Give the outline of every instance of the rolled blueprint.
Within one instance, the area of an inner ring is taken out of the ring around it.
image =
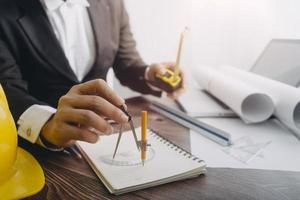
[[[272,99],[268,95],[261,91],[249,85],[247,85],[240,81],[232,78],[233,77],[223,75],[222,73],[212,68],[204,67],[200,67],[195,69],[195,73],[197,82],[208,92],[215,97],[224,103],[229,107],[239,116],[247,123],[255,123],[262,122],[266,120],[273,114],[274,110],[274,105]]]
[[[287,126],[292,129],[300,129],[300,89],[291,86],[256,74],[239,69],[229,66],[221,66],[219,68],[220,72],[240,80],[247,84],[251,85],[264,91],[271,97],[275,105],[275,111],[274,115],[283,123]]]

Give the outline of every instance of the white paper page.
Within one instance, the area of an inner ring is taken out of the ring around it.
[[[103,162],[103,158],[112,158],[118,135],[116,134],[109,136],[103,136],[98,143],[94,145],[81,142],[79,144],[106,179],[113,187],[115,189],[121,189],[139,185],[163,179],[181,174],[186,172],[204,167],[204,162],[200,163],[191,159],[187,156],[182,155],[185,153],[178,150],[175,151],[175,147],[171,145],[167,145],[168,143],[156,137],[156,135],[148,134],[148,140],[154,152],[154,156],[152,160],[146,161],[145,165],[140,164],[135,166],[119,166],[108,164]],[[131,131],[127,132],[124,132],[121,139],[116,158],[120,155],[126,156],[126,154],[130,154],[139,153],[136,147]],[[137,129],[137,133],[139,133],[141,129]]]
[[[274,110],[274,105],[271,98],[266,94],[262,91],[258,89],[244,83],[229,76],[224,75],[217,70],[207,67],[202,66],[195,69],[195,76],[198,82],[204,89],[224,103],[229,107],[247,123],[254,123],[261,122],[266,120],[273,114]]]
[[[247,164],[227,154],[222,150],[225,148],[203,137],[198,133],[191,131],[191,148],[192,154],[199,155],[206,161],[207,167],[226,168],[237,168],[258,169],[275,170],[296,171],[300,171],[300,142],[295,136],[280,125],[279,122],[272,119],[266,122],[259,124],[246,125],[239,119],[223,119],[217,118],[219,119],[200,119],[205,122],[230,133],[234,142],[242,138],[248,138],[256,144],[271,142],[265,149],[248,163]]]
[[[236,114],[230,109],[226,106],[221,104],[218,102],[213,98],[202,90],[200,89],[192,88],[188,88],[188,90],[179,97],[178,100],[181,105],[186,111],[189,116],[194,117],[215,117],[232,116],[236,116]]]
[[[275,81],[265,77],[245,71],[229,66],[222,66],[218,69],[227,75],[228,75],[244,82],[247,84],[251,85],[264,91],[272,98],[275,105],[275,115],[278,119],[284,123],[292,129],[296,128],[300,129],[300,91],[299,89],[277,81]]]

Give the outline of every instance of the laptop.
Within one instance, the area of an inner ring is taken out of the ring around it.
[[[300,39],[272,39],[265,48],[254,64],[249,71],[296,87],[300,87]],[[217,101],[211,96],[204,91],[197,89],[190,89],[177,100],[181,106],[182,110],[186,112],[189,116],[196,117],[232,117],[237,116],[229,108]]]
[[[300,39],[275,39],[271,40],[250,70],[251,72],[262,75],[269,78],[288,84],[292,86],[299,87],[300,81]]]

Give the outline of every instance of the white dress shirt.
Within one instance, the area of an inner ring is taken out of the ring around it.
[[[95,41],[91,24],[87,8],[90,4],[85,0],[68,0],[64,2],[63,0],[41,0],[57,38],[67,58],[72,69],[80,82],[84,77],[90,70],[95,60]]]
[[[90,70],[95,60],[95,40],[87,8],[90,4],[85,0],[40,0],[46,12],[53,29],[58,40],[72,69],[77,77],[80,82]],[[39,137],[41,130],[44,125],[57,110],[48,106],[34,105],[26,110],[20,117],[18,121],[18,135],[33,143],[37,143],[47,148],[42,142]],[[149,68],[147,68],[145,75],[146,79]],[[149,85],[154,90],[160,90],[150,85]],[[49,150],[55,150],[54,148]]]
[[[87,0],[40,0],[46,12],[53,29],[58,40],[72,69],[77,77],[80,82],[90,70],[95,60],[95,40],[92,27],[87,8],[89,4]],[[20,117],[18,121],[18,133],[20,136],[33,143],[37,142],[42,145],[39,139],[39,135],[43,126],[57,110],[48,106],[34,105],[26,110]]]

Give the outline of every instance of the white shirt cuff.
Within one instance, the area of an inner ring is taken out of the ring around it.
[[[56,111],[57,110],[49,106],[34,105],[30,107],[29,107],[20,117],[17,123],[18,125],[18,135],[26,140],[31,142],[32,143],[36,143],[42,128],[44,125]]]
[[[151,84],[147,82],[145,83],[154,91],[162,91],[160,88],[156,87]],[[149,80],[148,72],[149,72],[150,67],[148,66],[145,71],[144,77],[146,81]]]

